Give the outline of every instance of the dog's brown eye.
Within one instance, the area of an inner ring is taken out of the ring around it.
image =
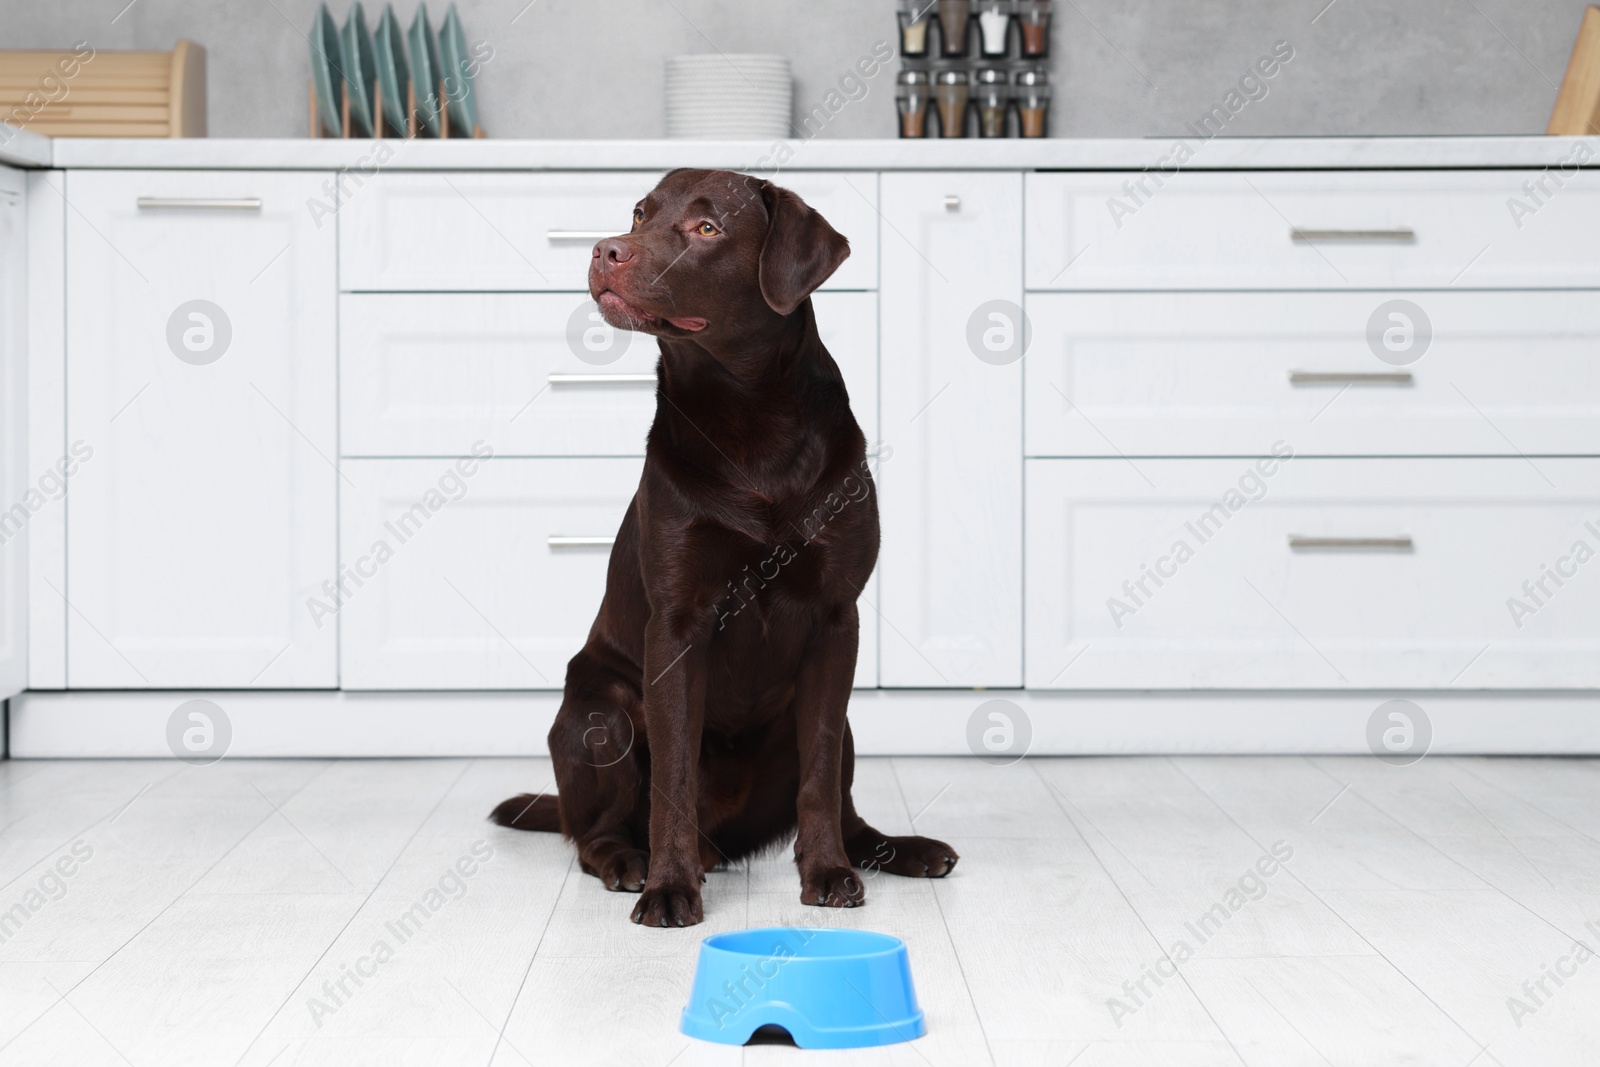
[[[697,228],[696,232],[703,236],[708,237],[717,235],[720,232],[715,225],[709,222],[702,222]]]
[[[644,219],[644,213],[642,207],[635,207],[633,214],[633,223],[637,225],[642,223]]]

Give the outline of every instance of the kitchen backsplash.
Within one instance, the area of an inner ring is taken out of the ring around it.
[[[1225,135],[1537,133],[1545,126],[1587,0],[1406,0],[1405,4],[1328,0],[1064,0],[1056,3],[1049,67],[1053,91],[1051,136],[1160,136],[1180,133],[1234,93],[1249,103],[1233,112]],[[805,136],[893,138],[898,133],[893,91],[897,62],[867,64],[875,75],[862,78],[860,61],[896,46],[895,0],[456,0],[470,37],[493,48],[480,73],[484,125],[498,138],[650,138],[663,136],[663,62],[667,56],[689,52],[766,52],[787,54],[795,71],[795,123],[813,115]],[[213,137],[298,137],[306,134],[306,44],[316,1],[141,0],[133,5],[68,0],[58,3],[7,3],[3,47],[67,47],[82,39],[98,49],[165,49],[184,36],[205,45],[209,58],[209,128]],[[1239,87],[1256,61],[1287,41],[1295,56],[1276,78]]]

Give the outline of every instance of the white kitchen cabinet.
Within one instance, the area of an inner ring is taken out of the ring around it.
[[[1591,291],[1510,291],[1499,292],[1225,293],[1034,293],[1027,300],[1036,338],[1025,364],[1028,456],[1187,456],[1259,454],[1282,438],[1303,455],[1415,455],[1600,454],[1600,302]],[[1369,321],[1389,326],[1383,308],[1411,303],[1413,352],[1396,353],[1397,364],[1379,359],[1368,336]]]
[[[887,173],[880,178],[884,217],[882,256],[880,351],[883,379],[880,434],[893,453],[880,467],[884,549],[880,558],[882,630],[880,680],[885,687],[1016,687],[1022,682],[1022,401],[1020,351],[1010,346],[1027,332],[1017,320],[1022,300],[1022,182],[1017,173]]]
[[[28,613],[27,525],[34,511],[44,506],[44,496],[37,492],[30,496],[26,462],[27,443],[26,336],[26,199],[23,175],[12,169],[0,166],[0,510],[0,620],[0,701],[18,692],[27,685]]]
[[[1600,684],[1600,585],[1587,573],[1600,540],[1600,460],[1570,458],[1282,458],[1283,448],[1256,459],[1039,459],[1027,461],[1028,687],[1038,689],[1493,689],[1592,688]]]
[[[67,177],[67,439],[87,448],[73,483],[68,524],[68,686],[128,688],[334,687],[338,684],[335,627],[317,628],[305,604],[337,569],[336,282],[334,229],[316,227],[305,205],[319,194],[323,175],[261,172],[81,172]]]

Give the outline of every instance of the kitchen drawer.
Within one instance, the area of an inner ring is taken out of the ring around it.
[[[1508,291],[1504,292],[1033,294],[1026,301],[1034,339],[1025,361],[1026,446],[1029,456],[1258,455],[1282,438],[1301,455],[1445,455],[1600,454],[1600,301],[1590,292]],[[1379,359],[1368,339],[1369,323],[1414,346],[1391,357],[1420,359],[1397,365]],[[1390,307],[1397,300],[1409,301],[1420,311]],[[1387,316],[1404,315],[1412,326]]]
[[[641,455],[656,405],[654,375],[658,352],[654,337],[610,329],[585,294],[364,294],[341,296],[340,345],[341,451],[348,456],[454,456],[467,454],[475,441],[484,440],[500,455]],[[875,293],[819,293],[814,297],[819,333],[845,375],[854,412],[870,442],[877,439],[877,297]]]
[[[582,648],[603,597],[610,545],[636,489],[642,467],[640,458],[494,459],[359,459],[343,461],[344,483],[340,505],[340,554],[346,594],[337,606],[342,689],[560,689],[564,684],[567,661]],[[875,686],[877,681],[877,614],[864,607],[856,685]],[[597,539],[592,545],[552,544],[551,538]]]
[[[349,480],[341,492],[340,557],[349,592],[340,610],[341,686],[346,689],[560,689],[568,660],[582,647],[603,595],[609,547],[553,547],[548,540],[556,536],[609,538],[615,535],[637,486],[643,461],[634,457],[547,460],[498,458],[466,464],[472,473],[465,476],[452,459],[345,460],[342,467]]]
[[[1600,244],[1587,238],[1600,230],[1600,187],[1580,179],[1552,192],[1534,214],[1514,217],[1507,204],[1514,198],[1525,200],[1523,182],[1552,182],[1543,172],[1506,170],[1473,172],[1401,171],[1279,173],[1181,172],[1159,187],[1140,173],[1027,174],[1027,287],[1031,290],[1422,288],[1594,287],[1600,284]],[[1129,196],[1130,183],[1142,180],[1150,195]],[[1292,240],[1291,230],[1309,231],[1311,240]]]
[[[587,272],[596,239],[628,231],[634,207],[662,177],[652,172],[383,174],[350,191],[339,213],[340,283],[345,291],[587,291]],[[824,288],[840,290],[877,288],[877,176],[873,173],[783,173],[777,182],[798,192],[851,241],[852,255]]]
[[[1040,689],[1285,688],[1325,689],[1466,688],[1588,688],[1600,683],[1600,561],[1591,558],[1600,547],[1600,459],[1498,458],[1301,459],[1027,460],[1027,686]],[[1396,539],[1390,547],[1291,547],[1290,537]]]

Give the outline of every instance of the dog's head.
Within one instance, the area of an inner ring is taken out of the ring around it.
[[[611,326],[669,337],[692,337],[707,345],[749,336],[794,313],[849,255],[849,242],[795,194],[763,180],[731,172],[681,169],[672,171],[635,207],[631,231],[596,244],[589,272],[590,293]]]

